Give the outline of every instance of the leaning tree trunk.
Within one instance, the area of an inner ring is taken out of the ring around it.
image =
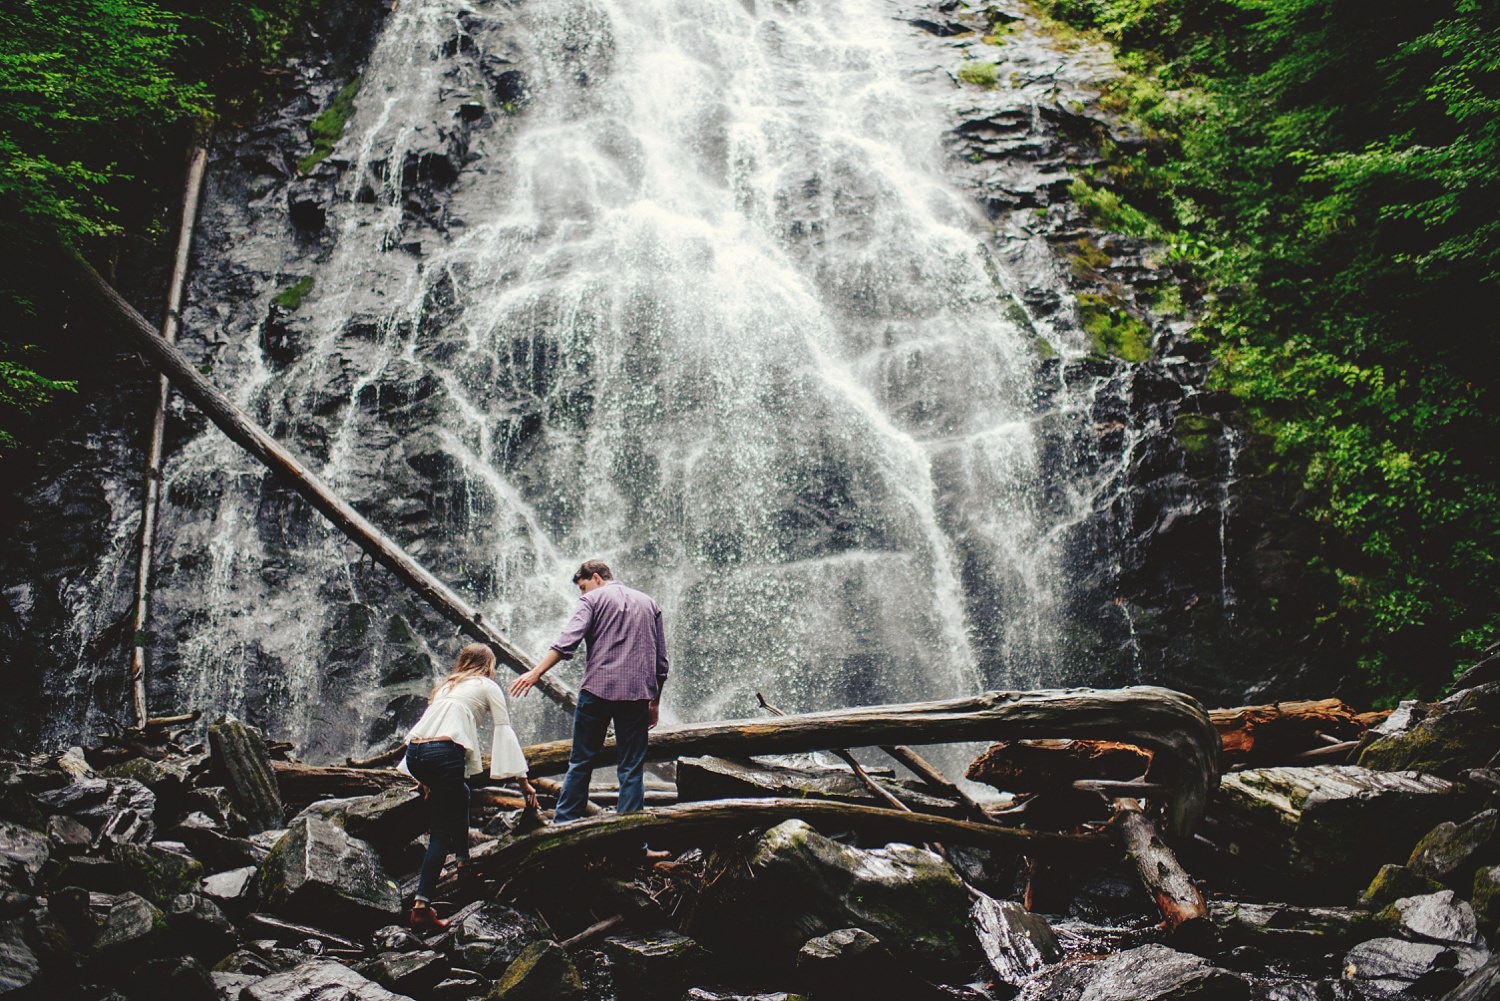
[[[991,692],[972,697],[933,702],[856,708],[762,719],[715,722],[653,731],[647,756],[654,761],[701,754],[753,755],[894,744],[922,744],[1048,737],[1086,737],[1137,744],[1155,751],[1149,777],[1153,783],[1171,787],[1166,811],[1170,836],[1186,836],[1201,818],[1209,792],[1218,779],[1219,737],[1203,708],[1193,698],[1165,688],[1142,686],[1107,690],[1079,689],[1021,692]],[[533,774],[555,774],[565,769],[571,745],[568,740],[529,746],[525,752]],[[598,762],[602,765],[614,762],[614,742],[608,742]]]
[[[534,666],[527,656],[511,644],[473,608],[331,490],[318,477],[199,373],[175,347],[161,339],[149,322],[109,285],[81,255],[71,250],[64,253],[88,291],[103,302],[124,322],[118,326],[132,346],[163,374],[222,431],[274,473],[282,477],[333,525],[469,636],[491,646],[499,660],[519,674]],[[574,692],[546,677],[536,686],[569,712],[577,705]]]

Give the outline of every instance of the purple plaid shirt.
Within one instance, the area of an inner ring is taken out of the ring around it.
[[[581,643],[587,642],[588,652],[581,688],[600,698],[619,701],[657,699],[668,674],[669,666],[660,607],[652,598],[613,579],[581,596],[579,606],[552,647],[564,659],[571,659]]]

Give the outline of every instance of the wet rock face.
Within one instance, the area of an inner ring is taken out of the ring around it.
[[[243,385],[250,412],[317,469],[334,468],[337,488],[441,577],[481,604],[501,594],[508,579],[536,572],[537,555],[507,549],[516,535],[535,531],[555,540],[589,527],[580,507],[543,489],[592,449],[584,437],[572,456],[547,451],[550,439],[586,428],[595,415],[599,376],[580,360],[592,348],[517,332],[488,358],[455,365],[448,374],[507,402],[486,428],[527,517],[506,519],[494,497],[441,422],[453,390],[432,368],[465,353],[464,340],[491,323],[473,300],[473,269],[492,264],[502,285],[520,263],[455,260],[452,251],[488,221],[465,197],[479,178],[504,174],[507,143],[550,82],[516,34],[517,10],[491,5],[461,12],[422,41],[437,111],[396,154],[371,156],[347,142],[311,166],[309,128],[356,76],[383,4],[323,3],[307,55],[292,64],[280,99],[263,120],[216,144],[182,347],[223,386]],[[1062,528],[1061,657],[1040,684],[1163,682],[1226,705],[1269,677],[1268,698],[1311,662],[1302,621],[1268,614],[1268,595],[1290,610],[1315,607],[1287,496],[1268,496],[1229,402],[1200,388],[1208,363],[1184,336],[1192,313],[1161,302],[1176,278],[1153,247],[1094,228],[1070,201],[1069,185],[1102,136],[1133,143],[1099,113],[1087,82],[1104,67],[1066,58],[1020,31],[992,54],[1014,63],[1009,87],[958,90],[950,144],[998,234],[993,251],[1018,278],[1009,305],[1042,342],[1084,342],[1090,323],[1140,323],[1156,347],[1148,362],[1072,353],[1038,362],[1035,405],[1044,481],[1037,496]],[[415,712],[414,693],[447,659],[432,639],[452,629],[334,537],[301,501],[242,457],[224,457],[197,415],[178,401],[170,420],[170,467],[150,648],[153,701],[179,709],[230,693],[248,723],[278,727],[309,759],[360,755],[394,740]],[[51,720],[16,714],[21,731],[92,732],[102,707],[124,704],[122,663],[131,595],[130,542],[139,501],[136,430],[152,381],[134,372],[140,399],[122,397],[98,412],[65,464],[46,464],[21,506],[34,510],[0,554],[7,581],[0,631],[36,698],[60,706]],[[890,492],[839,454],[794,458],[797,485],[769,490],[756,504],[781,506],[774,557],[800,564],[898,548],[913,527],[858,507],[880,506]],[[986,683],[1011,685],[1006,597],[982,540],[955,530],[959,600]],[[583,92],[612,67],[612,32],[592,13],[564,26],[560,75]],[[633,549],[643,565],[754,562],[724,518],[674,556],[659,538]],[[657,459],[629,427],[601,448],[602,476],[628,495],[649,490]],[[830,176],[808,167],[806,203],[780,205],[794,253],[850,235],[819,231]],[[819,699],[895,702],[876,655],[858,652]],[[947,388],[940,381],[890,389],[900,417],[925,434],[939,432]],[[860,275],[844,283],[862,323],[899,327],[910,304]],[[972,44],[952,32],[966,14],[916,16],[935,45]],[[645,154],[632,135],[617,135],[614,168],[629,180]],[[662,363],[644,334],[622,361],[644,378]],[[694,153],[727,169],[726,138],[706,135]],[[589,229],[598,206],[566,204],[558,193],[558,215]],[[700,660],[728,659],[736,634],[698,647]],[[344,241],[367,241],[379,250],[356,262]],[[661,325],[654,304],[640,307],[642,331]],[[529,321],[542,330],[555,321],[543,300]],[[670,395],[678,407],[695,381],[690,371]],[[555,595],[512,602],[508,606],[544,607]],[[882,617],[857,595],[864,621]],[[547,187],[547,176],[506,180]]]

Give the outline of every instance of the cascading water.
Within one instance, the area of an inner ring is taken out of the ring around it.
[[[567,0],[506,4],[403,0],[385,24],[334,157],[316,174],[335,186],[315,236],[283,209],[284,186],[262,186],[264,225],[250,238],[212,248],[213,215],[246,192],[216,190],[200,248],[200,273],[248,276],[234,301],[208,301],[198,281],[185,337],[204,337],[253,315],[258,338],[205,346],[216,382],[320,469],[323,479],[481,608],[519,647],[540,654],[575,599],[567,578],[581,558],[602,557],[664,604],[676,671],[665,702],[669,719],[753,716],[758,690],[787,709],[805,710],[1087,681],[1062,648],[1058,581],[1066,532],[1092,497],[1044,498],[1039,343],[988,248],[988,223],[951,177],[949,82],[895,9],[876,2],[768,3],[755,0]],[[316,756],[354,753],[388,739],[460,641],[209,428],[177,448],[166,473],[152,702],[245,715]]]

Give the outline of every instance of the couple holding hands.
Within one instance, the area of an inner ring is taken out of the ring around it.
[[[669,671],[661,611],[654,599],[613,579],[611,568],[600,560],[585,561],[571,578],[580,591],[580,602],[561,634],[534,668],[512,681],[509,694],[522,698],[557,662],[571,658],[581,644],[587,644],[587,658],[575,711],[569,764],[553,816],[554,824],[577,819],[584,814],[591,775],[611,721],[615,727],[620,814],[641,810],[644,800],[643,776],[649,730],[657,724],[660,693]],[[527,764],[509,717],[503,690],[494,679],[496,658],[485,644],[470,644],[461,650],[450,673],[433,689],[427,710],[407,735],[403,768],[425,788],[430,812],[428,849],[421,865],[410,921],[413,927],[446,927],[429,903],[447,854],[455,854],[461,874],[468,864],[468,777],[483,771],[477,730],[486,713],[494,724],[489,774],[492,779],[517,779],[528,807],[537,808],[537,796],[527,777]]]

